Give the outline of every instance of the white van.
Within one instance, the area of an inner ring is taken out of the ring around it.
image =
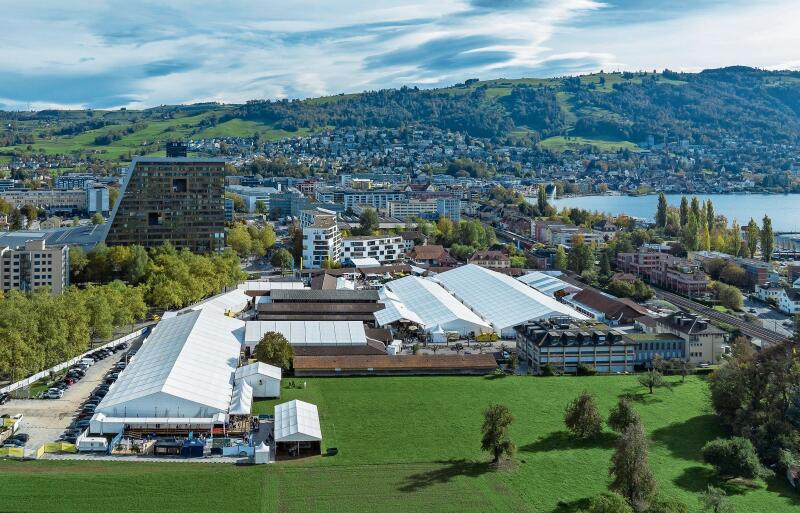
[[[89,357],[85,358],[82,358],[78,363],[82,365],[90,366],[94,365],[95,361],[91,358],[87,358]]]

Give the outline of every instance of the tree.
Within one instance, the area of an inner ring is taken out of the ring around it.
[[[735,508],[728,500],[724,491],[709,484],[707,489],[704,493],[702,499],[704,512],[717,513],[735,513]]]
[[[739,224],[734,220],[731,227],[729,236],[727,246],[725,251],[730,254],[734,256],[739,256],[741,247],[741,230]]]
[[[252,246],[253,242],[250,234],[246,227],[242,224],[236,222],[228,231],[227,238],[229,246],[241,257],[245,257],[250,255],[252,251]]]
[[[293,261],[292,256],[285,248],[280,248],[274,252],[271,259],[271,264],[275,267],[280,267],[283,273],[286,269],[291,268]]]
[[[581,274],[585,271],[593,270],[594,266],[594,252],[591,246],[585,243],[583,237],[578,235],[574,237],[573,244],[568,256],[569,265],[569,269],[577,274]]]
[[[699,239],[698,241],[698,245],[701,250],[708,251],[711,249],[711,236],[708,224],[705,217],[701,217],[701,221],[698,234]]]
[[[593,396],[584,390],[580,395],[568,404],[565,411],[564,421],[567,428],[576,436],[581,439],[591,439],[599,435],[602,430],[602,419],[595,400]]]
[[[631,507],[621,495],[614,493],[603,493],[590,499],[589,506],[585,513],[634,513]]]
[[[687,223],[683,226],[681,234],[681,242],[687,251],[697,251],[700,241],[699,228],[697,221],[698,218],[693,215],[691,211],[690,211]]]
[[[286,338],[281,334],[277,332],[266,332],[263,336],[255,348],[255,356],[258,361],[272,365],[287,370],[291,368],[293,355],[293,351],[292,347]]]
[[[97,212],[92,216],[91,221],[92,225],[99,225],[104,224],[105,220],[101,213]]]
[[[618,440],[612,458],[609,472],[613,479],[609,487],[613,491],[625,497],[635,511],[642,512],[646,510],[650,500],[656,489],[656,481],[649,466],[648,457],[648,443],[641,423],[634,423],[626,428]]]
[[[611,276],[611,267],[609,258],[608,251],[602,251],[600,259],[600,267],[599,271],[601,276],[606,277]]]
[[[760,236],[760,231],[756,222],[751,218],[746,228],[745,235],[746,233],[746,241],[748,253],[749,258],[754,258],[757,249]]]
[[[662,374],[658,370],[651,369],[639,375],[638,380],[641,385],[648,388],[650,394],[654,394],[654,388],[663,387],[668,387],[669,383],[665,381]]]
[[[688,200],[687,200],[686,196],[682,196],[680,206],[680,223],[681,227],[686,226],[688,222],[689,210]]]
[[[755,449],[750,440],[740,437],[734,437],[730,439],[717,439],[709,442],[702,448],[703,461],[713,466],[719,474],[725,477],[740,477],[750,479],[755,479],[761,477],[766,477],[769,473],[761,464]]]
[[[359,223],[358,234],[365,235],[370,235],[379,228],[379,218],[375,209],[369,208],[365,208],[359,216]]]
[[[658,204],[656,216],[656,227],[663,229],[667,226],[667,217],[668,207],[666,197],[664,193],[660,191],[658,198]]]
[[[722,283],[717,283],[717,298],[722,306],[732,310],[741,310],[743,303],[743,298],[742,294],[738,288],[733,286]]]
[[[484,413],[484,421],[482,427],[482,434],[481,449],[489,452],[492,456],[492,463],[498,464],[503,456],[512,457],[515,451],[515,445],[510,437],[509,428],[514,419],[507,406],[500,404],[491,404]]]
[[[631,425],[640,422],[640,418],[638,414],[631,405],[625,398],[620,398],[616,406],[610,412],[608,420],[608,424],[615,432],[622,433]]]
[[[545,216],[548,208],[548,202],[547,198],[546,185],[542,184],[538,187],[537,200],[537,205],[540,215]]]
[[[687,359],[675,358],[668,362],[668,366],[671,371],[678,374],[682,377],[682,382],[685,382],[686,375],[692,373],[694,369],[694,364]]]
[[[696,196],[692,196],[691,200],[690,213],[690,217],[693,215],[699,227],[701,216],[704,218],[705,217],[702,212],[698,198]]]
[[[761,249],[762,257],[764,261],[768,262],[772,260],[774,249],[774,237],[771,219],[766,215],[765,215],[762,222],[762,227],[760,235]]]
[[[713,231],[715,227],[716,222],[716,218],[713,204],[710,198],[705,203],[707,225],[709,230]]]
[[[562,270],[566,270],[568,267],[568,258],[565,250],[563,246],[559,245],[556,250],[553,264],[556,269]]]

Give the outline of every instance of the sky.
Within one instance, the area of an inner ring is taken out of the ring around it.
[[[690,71],[733,65],[743,65],[773,69],[800,69],[800,0],[745,1],[741,0],[416,0],[397,1],[255,0],[173,0],[167,3],[148,0],[2,0],[3,28],[0,32],[0,110],[58,108],[142,108],[168,104],[214,101],[237,104],[252,99],[303,98],[402,86],[433,87],[451,85],[469,79],[548,77],[604,71],[668,69]]]

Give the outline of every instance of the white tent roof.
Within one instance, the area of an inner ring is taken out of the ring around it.
[[[148,409],[154,406],[161,410],[174,410],[176,405],[174,401],[167,405],[157,403],[166,401],[166,397],[172,397],[199,405],[213,412],[226,411],[230,405],[232,377],[238,363],[242,343],[235,333],[243,328],[244,322],[206,310],[199,310],[185,313],[159,322],[140,349],[97,407],[97,412],[113,414],[113,408],[122,409],[128,402],[154,395],[154,403]]]
[[[300,290],[308,288],[302,282],[296,281],[246,281],[238,285],[237,288],[242,291],[260,291],[283,290]]]
[[[577,291],[578,288],[558,278],[539,271],[535,271],[517,278],[521,282],[553,298],[557,291],[566,289],[572,291]]]
[[[413,276],[407,276],[384,284],[382,303],[386,304],[386,309],[376,312],[375,316],[379,324],[384,325],[400,319],[406,319],[422,325],[424,329],[430,330],[438,326],[446,330],[454,329],[462,332],[473,331],[478,332],[491,330],[489,324],[457,300],[440,285],[429,280]]]
[[[345,345],[354,346],[367,345],[367,339],[363,322],[359,321],[247,321],[244,338],[246,344],[251,345],[257,344],[266,332],[279,332],[294,346]]]
[[[431,279],[441,284],[457,298],[472,310],[491,323],[496,330],[503,330],[529,321],[556,316],[567,316],[578,319],[587,319],[584,315],[546,295],[504,274],[472,264],[468,264],[439,274]]]
[[[235,385],[231,399],[229,413],[232,415],[249,415],[252,407],[253,393],[252,387],[248,383],[243,380],[238,380]]]
[[[275,405],[275,413],[274,434],[276,442],[322,441],[322,437],[317,406],[312,404],[297,400]]]
[[[359,268],[380,267],[381,263],[373,257],[364,257],[362,258],[349,258],[350,262],[352,262],[353,266]]]
[[[256,362],[236,369],[235,374],[235,379],[239,380],[249,376],[257,374],[279,380],[282,378],[282,372],[281,368],[261,362]]]
[[[246,309],[251,298],[243,291],[238,289],[215,296],[207,300],[183,310],[210,310],[223,315],[229,311],[234,313],[238,313]]]

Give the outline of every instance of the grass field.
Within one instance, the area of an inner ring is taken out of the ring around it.
[[[61,462],[49,461],[0,463],[0,511],[96,512],[201,511],[334,512],[339,513],[382,512],[566,512],[607,487],[609,461],[615,437],[608,431],[595,443],[577,443],[563,431],[563,406],[584,388],[594,393],[605,414],[621,394],[632,394],[651,440],[650,460],[662,493],[682,499],[695,511],[699,506],[698,495],[710,483],[727,486],[738,512],[797,512],[800,497],[779,479],[746,490],[718,483],[712,471],[699,460],[701,445],[720,434],[714,417],[709,413],[706,383],[694,377],[670,390],[662,389],[646,395],[633,376],[582,378],[507,378],[453,377],[307,379],[306,389],[284,389],[282,401],[296,397],[319,405],[325,447],[338,447],[339,455],[258,467],[238,467],[220,464]],[[509,468],[494,472],[486,463],[487,456],[479,450],[481,412],[492,401],[507,403],[516,418],[511,432],[519,451]],[[270,412],[275,401],[260,401],[256,411]]]
[[[611,151],[616,151],[620,149],[628,149],[632,151],[638,151],[639,147],[635,144],[629,141],[598,139],[592,139],[581,137],[575,137],[571,136],[567,138],[563,136],[554,136],[542,140],[539,144],[541,148],[559,152],[589,146],[597,146],[600,150]]]

